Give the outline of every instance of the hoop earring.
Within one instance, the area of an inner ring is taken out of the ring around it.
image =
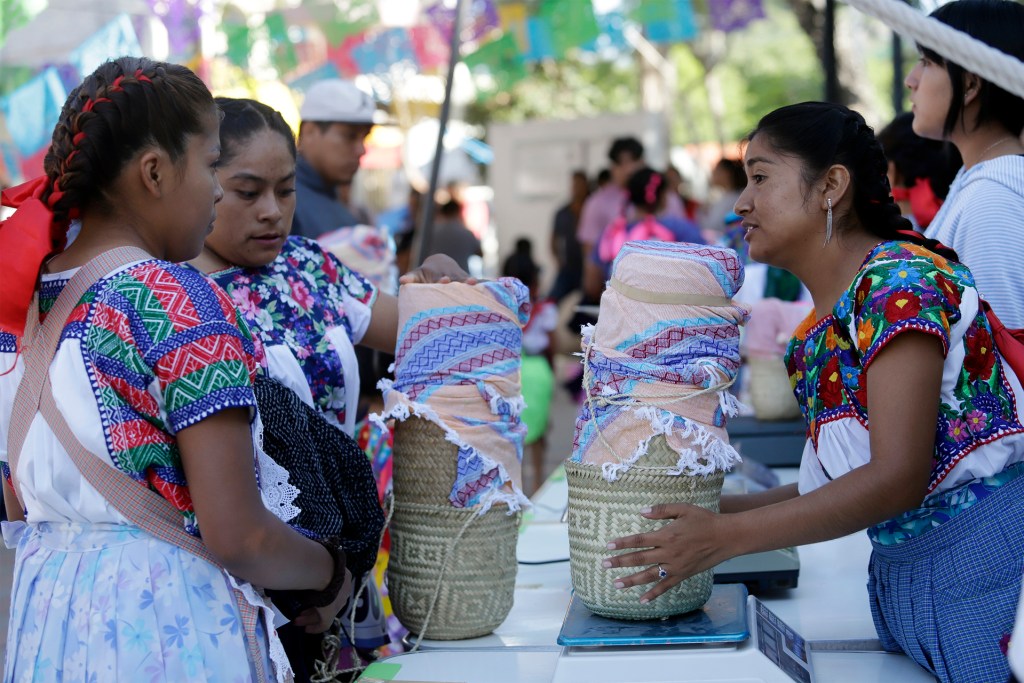
[[[823,247],[828,245],[832,237],[833,225],[833,214],[831,198],[827,198],[827,209],[826,226],[825,237]]]

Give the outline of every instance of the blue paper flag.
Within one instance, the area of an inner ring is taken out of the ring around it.
[[[646,38],[653,43],[668,43],[690,41],[697,37],[699,32],[691,0],[667,0],[673,16],[671,20],[659,20],[650,22],[645,25]]]
[[[88,38],[68,56],[68,62],[76,68],[82,78],[90,74],[99,66],[110,59],[122,56],[145,56],[128,14],[122,14]]]
[[[531,16],[526,19],[526,34],[529,48],[523,52],[523,59],[527,61],[537,61],[554,57],[555,53],[551,26],[547,19],[537,16]]]
[[[351,57],[358,66],[361,73],[385,73],[389,71],[392,65],[404,62],[415,64],[415,54],[407,32],[397,27],[379,32],[351,50]]]
[[[0,100],[0,107],[6,120],[8,131],[21,157],[29,157],[48,144],[52,137],[53,130],[59,119],[60,112],[67,95],[56,68],[50,66],[6,97]]]

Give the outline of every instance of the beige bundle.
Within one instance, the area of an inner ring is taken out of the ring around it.
[[[728,441],[724,420],[739,407],[728,390],[739,369],[739,328],[747,319],[747,310],[730,299],[742,284],[742,266],[730,249],[661,242],[629,242],[613,263],[612,279],[602,297],[598,325],[583,330],[584,389],[587,397],[577,420],[573,455],[568,463],[570,558],[575,593],[595,614],[626,619],[647,619],[673,615],[700,608],[710,596],[713,578],[710,570],[684,581],[644,606],[638,602],[646,587],[616,590],[613,581],[637,569],[605,570],[600,566],[612,538],[653,530],[665,522],[644,519],[639,511],[659,503],[686,502],[717,511],[725,472],[740,460]]]

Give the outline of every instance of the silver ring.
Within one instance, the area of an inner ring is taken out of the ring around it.
[[[659,579],[664,579],[668,577],[668,572],[659,564],[657,565],[658,569],[658,575]]]

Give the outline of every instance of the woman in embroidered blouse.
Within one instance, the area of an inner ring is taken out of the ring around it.
[[[1011,630],[1024,560],[1024,510],[1019,502],[1024,491],[1024,430],[1017,407],[1024,396],[1020,381],[998,355],[969,269],[898,232],[909,228],[889,193],[886,159],[863,117],[837,104],[805,103],[780,109],[764,117],[749,139],[744,160],[750,182],[737,202],[752,258],[794,272],[810,290],[816,307],[790,342],[785,360],[809,431],[798,483],[755,494],[722,497],[721,515],[683,504],[658,506],[645,516],[671,521],[654,533],[612,540],[609,549],[644,549],[607,558],[605,566],[645,567],[617,584],[624,587],[654,583],[641,600],[653,599],[684,578],[737,555],[826,540],[867,528],[873,549],[869,572],[870,605],[880,639],[887,650],[902,650],[942,680],[1005,680],[1009,670],[999,642]],[[658,582],[658,563],[670,576]]]
[[[270,589],[314,591],[335,587],[324,608],[306,611],[295,621],[311,631],[325,631],[346,600],[344,556],[288,527],[286,505],[271,512],[256,482],[272,474],[254,446],[254,397],[251,381],[256,368],[252,336],[223,291],[196,270],[174,264],[198,255],[223,193],[214,172],[219,155],[218,112],[206,86],[185,67],[125,57],[103,64],[69,95],[53,135],[43,178],[4,194],[5,201],[21,207],[0,229],[0,264],[5,288],[0,314],[0,456],[5,466],[4,498],[9,518],[28,524],[3,529],[6,542],[18,542],[4,680],[187,681],[286,680],[287,664],[268,618],[271,610],[247,582]],[[153,257],[115,269],[90,288],[69,318],[49,371],[55,402],[75,437],[118,478],[128,476],[162,496],[179,512],[184,529],[202,540],[224,570],[130,524],[120,510],[85,480],[61,443],[37,416],[33,421],[13,472],[7,466],[12,404],[25,368],[22,337],[29,305],[46,312],[77,269],[112,248],[137,246]],[[242,618],[245,602],[262,611],[253,632],[261,655],[249,658]],[[62,251],[68,219],[80,217],[81,231],[74,244]],[[38,271],[43,272],[38,304],[31,298]],[[237,605],[231,587],[240,586],[247,599]]]
[[[218,176],[226,192],[201,255],[191,262],[223,287],[264,345],[268,374],[286,385],[349,435],[353,435],[359,391],[359,372],[353,344],[361,344],[393,354],[397,337],[397,298],[378,290],[311,239],[289,235],[295,207],[296,148],[292,132],[277,110],[248,99],[216,98],[223,115],[220,131],[221,153]],[[352,608],[357,610],[355,645],[362,650],[371,650],[389,641],[376,592],[364,592],[365,599]],[[305,680],[320,651],[318,638],[286,628],[280,632],[296,670],[297,680]],[[421,268],[403,277],[402,282],[440,282],[468,277],[449,257],[439,255],[428,258]]]

